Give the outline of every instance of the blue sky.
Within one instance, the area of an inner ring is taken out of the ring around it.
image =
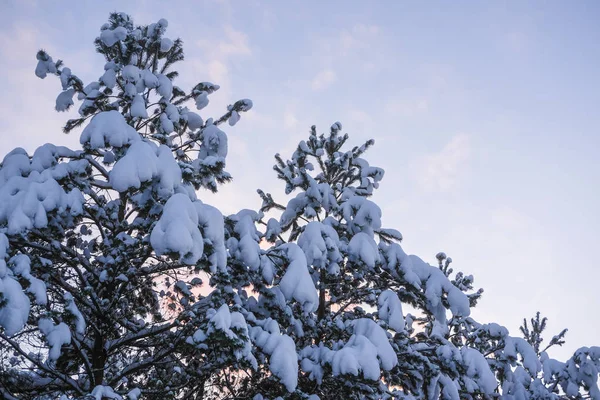
[[[54,100],[60,89],[57,79],[38,80],[34,75],[36,49],[44,48],[87,81],[102,75],[102,58],[94,53],[92,42],[111,10],[129,12],[138,23],[152,23],[163,17],[169,21],[168,36],[184,39],[187,60],[180,65],[177,84],[187,89],[196,82],[209,80],[223,87],[212,98],[207,115],[219,115],[226,105],[240,98],[251,98],[256,106],[229,132],[229,170],[235,179],[216,196],[203,193],[202,198],[228,212],[260,206],[254,191],[260,187],[283,199],[283,185],[275,180],[272,155],[277,152],[289,156],[313,123],[323,131],[339,119],[355,143],[374,137],[377,145],[366,156],[372,165],[383,167],[387,172],[375,199],[382,208],[384,225],[402,231],[405,249],[433,263],[436,252],[443,250],[454,259],[455,268],[475,275],[475,283],[486,290],[474,316],[483,322],[495,321],[504,324],[515,334],[521,319],[539,310],[550,318],[550,335],[568,326],[567,346],[552,354],[563,359],[579,346],[599,345],[600,273],[593,260],[600,241],[599,185],[600,106],[600,4],[594,1],[496,2],[441,2],[424,5],[413,2],[306,1],[291,2],[225,1],[165,2],[143,1],[67,2],[5,1],[0,6],[4,21],[0,30],[0,154],[18,146],[31,150],[47,141],[77,147],[78,133],[63,135],[60,128],[69,115],[53,112]]]

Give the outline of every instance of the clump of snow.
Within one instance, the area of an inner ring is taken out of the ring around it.
[[[491,370],[484,356],[477,350],[465,346],[461,348],[462,359],[467,368],[466,374],[475,381],[478,383],[479,388],[482,392],[490,395],[493,394],[497,386],[497,382],[493,372]]]
[[[48,358],[51,360],[57,360],[61,353],[61,349],[62,345],[71,343],[71,333],[68,327],[65,323],[61,322],[56,326],[49,318],[41,318],[38,322],[38,326],[42,334],[44,335],[49,346]]]
[[[261,262],[260,258],[261,252],[259,244],[260,237],[254,223],[260,218],[259,214],[251,210],[240,210],[237,214],[229,217],[235,221],[234,231],[239,236],[239,240],[233,237],[228,240],[228,248],[231,255],[235,258],[243,262],[249,266],[251,270],[257,270],[260,266]]]
[[[123,192],[131,188],[139,189],[142,183],[153,179],[158,173],[157,157],[153,148],[148,142],[142,141],[137,141],[130,146],[124,157],[117,161],[110,173],[109,182],[116,191]]]
[[[405,324],[404,317],[402,309],[402,305],[396,293],[391,290],[384,290],[379,296],[378,302],[379,310],[379,317],[383,320],[387,322],[389,327],[393,329],[397,332],[400,332],[404,330]]]
[[[227,135],[214,124],[208,124],[202,131],[203,138],[198,156],[199,159],[203,160],[209,157],[213,157],[226,158],[228,150],[227,143]]]
[[[522,359],[522,363],[525,368],[532,376],[536,376],[541,369],[541,364],[535,351],[531,345],[521,338],[507,336],[504,339],[505,346],[504,347],[504,355],[510,359],[515,360],[517,359],[517,353],[521,355]]]
[[[420,279],[425,289],[425,295],[427,299],[427,305],[429,309],[435,317],[433,333],[439,335],[443,336],[448,330],[446,314],[446,309],[442,300],[445,293],[452,314],[456,316],[470,316],[470,303],[466,294],[464,293],[449,280],[439,268],[433,267],[425,262],[417,256],[411,255],[404,259],[407,268],[410,268]]]
[[[127,36],[127,32],[126,28],[120,26],[113,29],[105,29],[101,31],[100,38],[106,46],[111,47],[119,41],[124,40]]]
[[[250,330],[252,341],[266,353],[270,356],[269,368],[274,375],[279,378],[281,382],[289,392],[293,392],[296,388],[298,383],[298,360],[294,341],[289,336],[281,334],[278,324],[273,320],[267,319],[262,327],[258,326],[252,327]]]
[[[122,397],[114,391],[114,390],[111,386],[98,385],[93,389],[91,394],[95,399],[96,400],[111,399],[118,400],[122,400]]]
[[[136,130],[127,123],[121,113],[115,110],[111,110],[100,113],[94,116],[90,122],[83,131],[80,138],[80,143],[85,146],[89,146],[92,149],[97,149],[109,146],[116,147],[122,147],[133,142],[140,140],[140,136]]]
[[[380,260],[378,248],[373,238],[364,232],[358,232],[353,236],[348,245],[348,253],[350,261],[358,261],[363,263],[370,268],[374,268],[376,263]]]
[[[146,108],[145,100],[144,99],[140,94],[136,94],[133,99],[131,106],[131,108],[130,113],[132,117],[144,118],[148,118],[148,114]]]
[[[317,311],[318,305],[318,294],[308,270],[305,254],[299,246],[293,243],[289,243],[278,247],[285,252],[289,261],[286,271],[279,284],[279,287],[287,300],[293,299],[297,301],[302,305],[305,312]]]
[[[230,126],[235,126],[240,119],[240,114],[236,111],[232,111],[229,119],[228,122]]]
[[[42,79],[44,79],[47,75],[49,73],[53,74],[57,72],[56,66],[51,57],[46,53],[42,51],[38,51],[37,58],[38,62],[35,71],[36,76]]]
[[[207,106],[209,102],[208,96],[208,92],[204,91],[200,91],[196,97],[195,98],[196,109],[201,110]]]
[[[61,175],[59,168],[55,170],[49,169],[40,172],[30,169],[52,162],[51,160],[42,160],[42,153],[38,153],[38,157],[30,165],[28,156],[19,152],[12,152],[5,160],[0,171],[0,223],[7,223],[7,234],[14,234],[21,233],[33,228],[45,228],[48,223],[48,213],[58,210],[63,211],[69,210],[72,215],[78,215],[82,213],[83,196],[79,190],[75,189],[67,193],[55,179],[54,174],[60,179]],[[69,166],[63,165],[63,171],[68,170]],[[29,175],[25,177],[20,175],[30,171]],[[4,177],[9,179],[2,183]]]
[[[366,337],[375,346],[377,350],[376,354],[379,358],[383,369],[387,371],[391,370],[395,366],[397,365],[398,361],[396,354],[391,346],[386,333],[378,324],[371,320],[366,318],[362,318],[350,322],[351,326],[353,326],[353,331],[355,335],[361,335]]]
[[[229,308],[225,303],[217,310],[209,309],[206,316],[209,320],[209,326],[206,332],[196,332],[195,338],[202,338],[203,341],[209,338],[212,333],[219,331],[223,333],[237,344],[237,348],[233,351],[237,360],[246,359],[254,369],[258,369],[258,363],[251,351],[252,347],[246,321],[243,315],[238,312],[230,312]],[[234,329],[241,334],[239,334],[231,330]]]
[[[139,68],[133,65],[127,65],[125,66],[124,66],[121,72],[122,76],[125,80],[127,82],[136,83],[141,77],[141,72]]]
[[[333,375],[350,374],[357,376],[361,371],[366,379],[377,380],[380,378],[380,367],[376,355],[378,350],[373,343],[364,336],[360,335],[353,335],[343,348],[335,352],[331,361]]]
[[[189,264],[194,264],[200,259],[203,253],[204,245],[203,238],[198,227],[198,213],[194,205],[188,196],[182,193],[178,193],[171,196],[164,206],[162,214],[152,231],[150,238],[151,244],[156,253],[159,255],[170,253],[178,253],[182,261]]]
[[[415,288],[421,288],[421,280],[413,270],[411,261],[408,255],[404,251],[400,245],[396,243],[392,243],[389,245],[384,244],[382,241],[379,246],[383,254],[384,267],[390,271],[394,276],[401,277]]]
[[[196,208],[198,217],[198,222],[201,229],[204,240],[209,242],[214,251],[208,257],[210,264],[210,269],[212,273],[221,272],[225,272],[227,267],[227,250],[225,246],[224,221],[223,216],[219,210],[214,207],[197,200],[194,203]]]
[[[160,49],[161,52],[166,52],[170,51],[173,45],[174,44],[172,40],[168,38],[161,38]]]
[[[157,151],[157,175],[159,179],[159,194],[162,196],[169,196],[174,193],[174,191],[181,183],[182,176],[181,169],[173,156],[172,150],[165,145],[160,145]]]
[[[26,291],[27,292],[33,294],[38,305],[46,305],[47,301],[46,284],[41,280],[31,275],[30,258],[22,253],[11,258],[9,262],[14,276],[19,276],[25,279],[30,283]]]
[[[156,90],[160,96],[162,96],[165,100],[169,100],[171,98],[173,89],[173,85],[170,79],[166,76],[162,74],[159,74],[156,76],[158,80],[158,86]]]
[[[104,73],[100,79],[100,80],[107,88],[112,89],[113,89],[116,84],[116,72],[113,68],[108,68]]]
[[[298,239],[298,244],[302,249],[306,257],[308,265],[312,265],[320,269],[325,267],[332,274],[339,272],[339,263],[343,260],[338,247],[339,238],[337,233],[334,228],[317,221],[313,221],[306,225],[303,232]],[[268,222],[279,226],[276,220],[273,219]]]
[[[2,299],[5,303],[0,308],[0,326],[3,327],[7,336],[12,336],[21,330],[25,325],[28,318],[31,304],[28,297],[23,292],[21,285],[10,275],[6,274],[6,266],[3,267],[4,260],[0,260],[0,294]],[[2,270],[4,270],[4,276],[2,276]]]
[[[353,196],[341,204],[343,217],[348,223],[349,228],[355,233],[362,232],[373,236],[374,230],[381,228],[381,219],[382,213],[380,208],[376,204],[362,196]]]
[[[141,71],[141,77],[143,81],[145,87],[150,88],[157,88],[160,84],[158,77],[152,73],[149,69],[145,69]]]
[[[72,87],[58,94],[56,101],[55,106],[56,111],[62,112],[68,110],[70,106],[74,105],[73,98],[75,91]]]
[[[83,335],[85,331],[86,325],[85,319],[77,307],[74,300],[73,296],[69,293],[65,292],[63,296],[66,304],[65,308],[75,319],[76,333]]]
[[[185,121],[187,121],[189,129],[193,131],[197,130],[197,129],[201,128],[204,123],[203,119],[196,113],[190,111],[186,109],[185,108],[181,115]]]

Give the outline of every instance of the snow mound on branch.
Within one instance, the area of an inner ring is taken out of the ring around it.
[[[86,325],[85,319],[77,307],[74,300],[73,296],[69,293],[65,292],[63,296],[66,304],[65,309],[68,313],[72,315],[75,319],[76,333],[83,335],[85,331]]]
[[[182,176],[181,169],[173,156],[172,150],[165,145],[160,145],[157,151],[157,174],[159,178],[159,194],[165,196],[171,195],[181,183]]]
[[[73,98],[75,91],[72,87],[60,93],[57,97],[55,104],[55,109],[60,112],[68,110],[70,106],[74,105]]]
[[[35,70],[35,75],[42,79],[44,79],[47,75],[49,73],[53,74],[57,72],[56,65],[53,60],[49,55],[42,51],[39,51],[37,57],[38,63]]]
[[[155,178],[158,178],[158,184],[155,188],[161,197],[166,198],[173,194],[175,190],[181,183],[182,174],[181,169],[173,156],[171,149],[165,145],[160,145],[157,149],[154,143],[143,140],[134,143],[128,148],[126,154],[116,162],[109,174],[109,182],[116,191],[123,192],[132,188],[139,189],[143,183],[151,181]]]
[[[71,333],[67,325],[62,322],[56,325],[49,319],[45,318],[41,318],[38,322],[39,331],[44,335],[49,346],[49,351],[48,356],[50,360],[56,360],[60,357],[62,345],[71,343]]]
[[[5,260],[0,260],[0,296],[5,303],[4,305],[0,306],[0,325],[4,330],[7,336],[12,336],[23,328],[27,321],[30,309],[30,303],[29,299],[23,292],[21,285],[11,276],[6,274],[2,277],[2,270],[7,268],[2,266]]]
[[[366,318],[347,322],[347,327],[353,328],[353,335],[342,347],[332,350],[323,345],[306,347],[301,351],[302,363],[302,369],[306,372],[310,373],[310,377],[320,383],[324,372],[322,366],[328,364],[332,367],[333,376],[347,374],[358,376],[361,372],[366,379],[375,381],[380,379],[382,369],[388,371],[394,368],[398,363],[397,356],[389,342],[386,332],[375,322]]]
[[[254,211],[245,209],[230,217],[231,220],[235,221],[234,232],[238,235],[239,239],[233,237],[228,240],[228,248],[232,256],[248,265],[250,269],[254,271],[258,270],[261,264],[260,258],[261,254],[259,243],[260,237],[255,225],[255,221],[259,221],[260,215]]]
[[[327,268],[328,272],[332,273],[336,273],[340,270],[338,263],[342,261],[342,257],[338,248],[339,237],[335,229],[330,226],[320,223],[322,222],[313,221],[306,225],[303,232],[298,240],[298,244],[304,252],[307,259],[308,265],[313,265],[318,268]],[[278,221],[272,220],[276,223]]]
[[[127,35],[127,31],[125,27],[120,26],[113,29],[106,29],[101,32],[100,37],[101,40],[106,46],[111,47],[117,42],[125,39]]]
[[[209,157],[225,158],[227,156],[228,148],[227,138],[226,134],[215,125],[211,124],[205,127],[202,131],[203,138],[198,156],[198,159],[205,160]]]
[[[168,38],[161,38],[160,48],[161,52],[169,52],[173,45],[174,44],[172,40]]]
[[[385,290],[380,295],[378,300],[379,312],[379,317],[383,320],[387,322],[389,327],[393,329],[397,332],[401,332],[404,330],[405,324],[402,308],[402,305],[396,293],[391,290]]]
[[[85,128],[82,133],[80,139],[80,143],[84,146],[88,146],[92,149],[97,149],[109,146],[117,148],[122,147],[133,142],[140,140],[138,132],[126,122],[123,116],[117,110],[113,110],[100,113],[93,117],[89,124]]]
[[[98,385],[92,391],[91,395],[95,400],[110,399],[118,400],[122,400],[122,397],[114,391],[112,387],[108,386]]]
[[[388,371],[398,364],[397,356],[389,342],[386,332],[378,324],[371,320],[366,318],[363,318],[349,322],[354,329],[354,335],[361,335],[366,337],[377,349],[376,354],[380,360],[381,366],[384,370]]]
[[[400,245],[396,243],[392,243],[388,245],[382,242],[380,242],[379,246],[382,251],[384,264],[383,267],[389,270],[394,276],[401,277],[414,287],[419,289],[421,286],[421,280],[415,273],[412,268],[412,263],[409,258]]]
[[[226,336],[234,341],[238,347],[234,350],[234,354],[237,360],[245,359],[251,364],[254,369],[258,369],[258,363],[251,351],[252,347],[246,321],[243,315],[238,312],[230,312],[229,308],[227,304],[223,304],[218,310],[209,309],[206,316],[209,320],[209,326],[206,332],[206,338],[210,337],[210,335],[217,331],[223,332]],[[199,337],[205,336],[197,332],[194,336]]]
[[[380,367],[376,355],[378,350],[373,343],[363,335],[353,335],[343,348],[335,352],[331,361],[332,369],[334,376],[342,374],[352,374],[356,377],[361,371],[366,379],[377,380],[380,378]]]
[[[407,268],[413,271],[419,278],[425,290],[425,294],[427,301],[427,306],[435,317],[433,334],[444,335],[448,330],[446,314],[446,309],[442,301],[444,294],[446,294],[446,299],[453,315],[458,316],[470,316],[470,305],[469,298],[447,278],[441,270],[426,263],[421,259],[413,254],[403,260]]]
[[[286,252],[289,262],[287,269],[279,284],[280,289],[288,301],[292,299],[296,300],[302,305],[305,312],[317,311],[318,305],[318,294],[308,270],[306,258],[301,248],[294,243],[288,243],[278,248]]]
[[[168,101],[171,98],[173,89],[173,85],[170,79],[166,76],[162,74],[157,74],[159,75],[156,75],[158,82],[158,87],[156,87],[156,90],[160,96],[161,96]]]
[[[146,88],[157,88],[159,85],[159,80],[156,75],[154,75],[149,69],[145,69],[141,71],[141,77]]]
[[[378,248],[373,238],[364,232],[359,232],[353,236],[348,245],[348,253],[350,261],[360,261],[370,268],[374,268],[376,263],[380,260]]]
[[[124,157],[117,161],[110,173],[109,178],[109,182],[116,191],[120,192],[124,192],[131,188],[139,189],[142,183],[152,180],[158,173],[157,157],[153,148],[150,144],[144,141],[137,141],[130,146]]]
[[[196,113],[190,111],[186,109],[184,109],[181,114],[182,118],[186,121],[187,121],[189,129],[193,131],[195,131],[200,128],[201,128],[204,123],[204,122],[201,116]]]
[[[60,169],[52,170],[48,169],[40,173],[34,170],[26,177],[16,174],[0,185],[0,224],[7,224],[7,234],[18,234],[34,228],[45,228],[48,224],[48,213],[56,211],[62,212],[70,210],[71,215],[81,215],[84,200],[80,191],[76,188],[67,193],[54,178],[53,173],[59,177],[62,173]],[[69,167],[63,164],[63,172],[68,173]],[[19,168],[23,173],[24,164],[19,163]],[[3,167],[0,173],[5,172]]]
[[[212,273],[221,272],[225,272],[227,268],[227,251],[225,246],[224,219],[220,211],[215,207],[205,204],[198,200],[194,201],[198,216],[198,223],[201,228],[203,237],[213,248],[213,253],[208,256],[210,264],[210,269]]]
[[[463,362],[467,367],[466,374],[477,383],[481,392],[492,395],[497,386],[497,382],[493,372],[491,370],[484,356],[477,350],[467,347],[462,347],[460,351],[462,356]]]
[[[341,204],[343,215],[353,233],[364,232],[373,236],[374,230],[381,229],[381,221],[382,213],[380,208],[373,202],[361,196],[353,196]]]
[[[30,258],[26,255],[20,254],[10,258],[9,264],[12,265],[12,271],[15,276],[19,276],[25,279],[29,282],[29,285],[25,291],[34,295],[36,303],[40,305],[46,305],[48,301],[47,298],[46,285],[42,280],[38,279],[31,274]]]
[[[263,326],[255,326],[250,329],[252,341],[266,353],[270,356],[269,368],[274,375],[279,378],[281,382],[289,392],[293,392],[296,388],[298,383],[298,358],[294,341],[288,336],[280,333],[279,325],[273,320],[268,319],[263,322]]]
[[[187,195],[182,193],[178,193],[169,198],[164,207],[161,217],[153,229],[150,238],[151,244],[157,255],[161,255],[169,253],[179,253],[181,261],[191,265],[195,263],[202,257],[204,246],[203,239],[198,226],[199,222],[197,210],[193,203]]]
[[[534,349],[528,342],[521,338],[507,336],[503,339],[505,344],[504,351],[504,355],[510,359],[517,360],[517,354],[520,354],[522,358],[522,363],[525,368],[532,376],[536,376],[538,372],[540,372],[542,366]]]
[[[130,113],[132,117],[147,118],[148,118],[148,114],[146,108],[146,103],[143,97],[139,94],[138,94],[134,96],[131,106]]]
[[[21,286],[18,281],[14,279],[12,271],[8,269],[6,262],[8,255],[9,243],[8,239],[4,233],[0,233],[0,298],[4,303],[0,308],[0,325],[4,330],[7,336],[11,336],[21,330],[27,321],[30,308],[30,302],[28,297],[24,294]]]

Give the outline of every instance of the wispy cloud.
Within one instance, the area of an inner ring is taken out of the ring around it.
[[[312,89],[317,91],[325,88],[335,82],[337,78],[336,73],[331,69],[324,69],[318,73],[313,79],[311,83]]]
[[[185,59],[187,60],[179,66],[181,75],[185,80],[194,77],[192,81],[185,81],[184,86],[194,85],[200,80],[207,80],[221,86],[221,90],[211,96],[211,103],[208,110],[221,113],[226,105],[237,99],[233,99],[231,94],[233,82],[232,68],[238,60],[253,57],[253,49],[250,44],[250,39],[247,33],[237,30],[228,24],[221,28],[211,30],[201,39],[195,40],[196,49],[188,50],[187,54],[194,55]],[[195,33],[191,31],[186,33],[192,38]]]
[[[248,43],[248,37],[245,33],[236,30],[230,26],[226,26],[224,29],[225,39],[221,41],[217,44],[218,51],[221,55],[226,57],[234,55],[251,55],[252,51]]]
[[[50,76],[43,80],[38,79],[33,72],[37,62],[35,58],[36,53],[43,44],[48,42],[45,32],[46,26],[35,26],[27,24],[13,25],[11,30],[0,31],[0,59],[2,59],[3,75],[2,83],[3,95],[0,99],[0,107],[3,116],[0,120],[0,129],[2,136],[0,143],[0,156],[17,146],[23,147],[30,152],[40,145],[51,140],[56,144],[73,146],[78,143],[78,134],[62,135],[61,128],[64,122],[76,112],[76,107],[65,113],[57,113],[54,109],[54,100],[60,92],[60,85],[54,77]],[[46,45],[46,50],[56,59],[61,58],[65,60],[76,58],[73,54],[57,54],[56,48]],[[80,74],[80,70],[73,66],[74,73]],[[27,135],[27,140],[23,140],[23,135]]]
[[[286,110],[283,117],[283,122],[284,128],[289,129],[295,129],[298,124],[298,120],[294,113],[290,110]]]
[[[471,153],[471,145],[469,136],[465,134],[458,134],[451,139],[439,152],[423,156],[413,165],[419,185],[424,189],[428,191],[448,191],[458,184]]]
[[[335,43],[340,51],[345,54],[352,51],[371,47],[377,39],[382,29],[375,25],[356,24],[349,30],[344,30],[339,34],[338,43]]]
[[[411,117],[419,114],[427,112],[429,108],[429,101],[425,98],[418,98],[416,99],[403,99],[393,100],[388,103],[385,107],[386,112],[398,116]]]

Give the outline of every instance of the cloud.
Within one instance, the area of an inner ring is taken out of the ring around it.
[[[223,56],[228,57],[234,55],[246,55],[248,56],[252,54],[252,52],[248,44],[248,37],[245,33],[236,30],[230,26],[225,26],[225,32],[226,40],[220,41],[217,46],[219,53]]]
[[[389,102],[385,107],[386,112],[398,116],[411,117],[423,113],[427,112],[429,108],[429,103],[427,99],[423,98],[417,98],[419,99],[404,100],[406,99],[398,100],[394,100]]]
[[[283,123],[285,128],[288,129],[295,129],[298,124],[298,120],[294,114],[289,110],[286,110],[283,117]]]
[[[323,61],[323,69],[312,79],[311,84],[312,89],[316,91],[322,90],[337,81],[338,75],[333,68],[334,65],[338,65],[342,59],[352,65],[366,72],[375,73],[378,68],[382,64],[379,59],[382,52],[375,50],[381,48],[380,36],[381,30],[377,25],[357,24],[350,28],[337,31],[333,35],[316,37],[313,48],[317,49],[317,58]]]
[[[317,74],[312,80],[311,85],[312,89],[316,91],[321,90],[325,88],[335,82],[337,78],[336,73],[331,69],[324,69]]]
[[[0,101],[0,130],[4,133],[0,143],[0,158],[15,147],[20,146],[31,152],[37,147],[50,140],[58,145],[74,146],[78,144],[78,134],[65,135],[60,133],[65,120],[76,115],[77,106],[65,113],[57,113],[54,109],[55,98],[60,92],[60,84],[54,75],[42,80],[36,77],[34,71],[37,62],[35,56],[42,44],[50,42],[47,27],[43,24],[36,26],[26,23],[16,24],[0,32],[0,57],[3,61],[3,76],[0,80],[3,91]],[[61,53],[51,44],[43,47],[56,59],[79,60],[73,53]],[[76,65],[71,64],[75,73],[82,77]],[[17,136],[8,132],[20,132]]]
[[[471,147],[469,135],[464,134],[458,134],[452,138],[448,144],[439,152],[423,156],[413,167],[416,171],[416,176],[421,187],[427,191],[448,191],[457,185],[460,179],[471,153]]]
[[[339,48],[345,54],[351,51],[359,49],[364,49],[370,47],[376,40],[382,29],[375,25],[358,24],[353,26],[351,30],[345,30],[341,32],[338,40]]]
[[[232,103],[232,77],[231,70],[239,58],[253,57],[253,50],[250,45],[248,34],[234,29],[231,25],[226,25],[221,28],[208,30],[202,38],[194,42],[196,49],[187,52],[195,56],[187,57],[185,62],[178,66],[185,86],[195,85],[197,81],[188,81],[189,77],[197,76],[200,70],[201,80],[208,80],[221,86],[221,89],[210,97],[211,102],[207,111],[221,113],[225,106]],[[198,34],[191,30],[185,35],[191,37]]]

